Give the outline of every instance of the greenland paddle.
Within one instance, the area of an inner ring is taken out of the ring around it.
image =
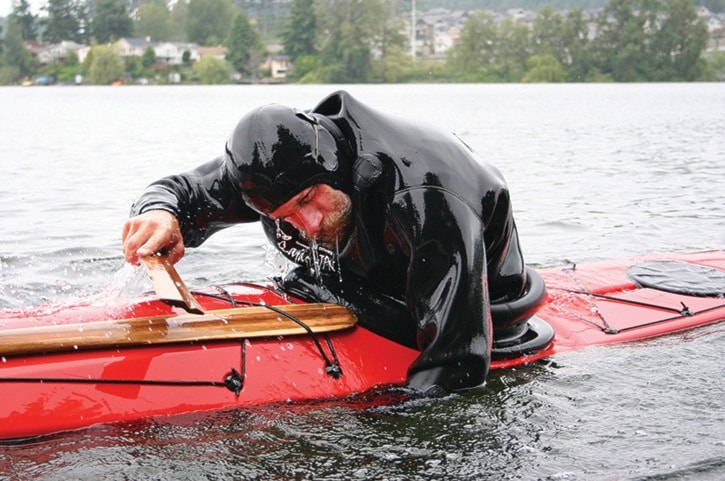
[[[156,293],[161,300],[170,305],[182,308],[190,313],[197,314],[203,314],[203,310],[197,301],[190,292],[186,285],[176,270],[166,256],[158,254],[141,258],[143,263],[155,289]]]
[[[356,318],[347,308],[338,305],[321,303],[299,304],[287,304],[275,306],[259,306],[213,310],[204,312],[166,256],[154,255],[142,259],[159,298],[166,303],[186,309],[186,314],[161,315],[123,319],[116,319],[0,330],[0,356],[24,355],[92,349],[115,348],[164,344],[292,335],[328,332],[352,327],[356,322]]]
[[[356,322],[355,316],[345,307],[333,304],[312,303],[246,307],[207,311],[203,314],[162,315],[115,320],[106,320],[56,325],[49,325],[0,330],[0,357],[93,349],[111,349],[127,347],[177,343],[200,343],[209,341],[319,333],[345,329],[353,326]],[[299,323],[289,318],[294,317]]]

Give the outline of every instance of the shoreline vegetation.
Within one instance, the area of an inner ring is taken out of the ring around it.
[[[725,81],[725,14],[687,0],[609,0],[591,8],[565,8],[556,0],[557,9],[543,2],[537,10],[518,8],[498,11],[481,8],[462,9],[430,8],[417,10],[413,1],[295,0],[291,2],[238,0],[180,0],[170,7],[162,0],[95,0],[92,10],[86,0],[48,0],[40,15],[32,14],[27,0],[14,0],[12,13],[0,23],[0,85],[113,85],[224,84],[429,83],[680,82]]]

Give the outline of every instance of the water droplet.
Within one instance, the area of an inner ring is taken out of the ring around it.
[[[321,274],[321,264],[319,252],[319,246],[317,241],[313,240],[309,246],[309,250],[311,258],[312,264],[312,273],[316,278],[320,283],[322,279]]]
[[[340,263],[339,241],[339,239],[336,235],[335,242],[335,254],[336,268],[338,275],[339,282],[342,283],[343,279],[342,276],[342,271]]]

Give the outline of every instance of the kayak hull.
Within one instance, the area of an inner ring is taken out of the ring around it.
[[[107,423],[201,411],[209,411],[267,403],[299,401],[315,398],[339,398],[383,384],[401,384],[405,381],[406,368],[415,357],[415,351],[404,349],[363,329],[357,328],[330,336],[342,373],[337,379],[326,372],[326,364],[311,339],[305,336],[215,342],[201,344],[142,347],[120,350],[96,350],[84,353],[63,353],[8,360],[3,364],[2,375],[23,381],[6,383],[0,414],[0,435],[2,439],[23,438],[84,427],[90,424]],[[239,383],[228,387],[224,380],[235,372]]]
[[[202,340],[180,343],[70,350],[62,352],[1,356],[0,377],[4,394],[0,406],[0,440],[16,440],[106,423],[265,404],[341,398],[379,386],[402,385],[417,352],[358,326],[328,333],[219,340]],[[538,352],[492,361],[491,369],[501,369],[529,363],[556,354],[592,346],[635,341],[725,320],[725,299],[717,296],[694,296],[638,287],[627,275],[627,271],[638,259],[539,270],[547,285],[547,300],[535,315],[554,328],[554,340]],[[179,311],[148,295],[121,306],[84,305],[68,306],[48,306],[30,311],[0,312],[0,330],[63,324],[82,327],[83,322],[173,314]],[[224,287],[224,292],[241,302],[275,305],[301,301],[284,296],[265,286],[238,284]],[[725,271],[725,251],[711,251],[660,256],[655,260],[671,260]],[[207,293],[217,292],[211,289],[195,296],[205,310],[228,308],[228,301]]]

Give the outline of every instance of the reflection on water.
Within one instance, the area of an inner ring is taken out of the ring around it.
[[[717,326],[639,344],[561,356],[532,366],[492,374],[486,389],[438,399],[402,399],[399,392],[371,394],[338,403],[272,406],[93,428],[18,445],[0,445],[0,479],[216,479],[415,480],[419,479],[572,480],[724,479],[725,475],[725,433],[721,355],[725,334]],[[371,105],[448,126],[484,157],[500,166],[510,185],[526,260],[535,265],[550,265],[566,259],[576,262],[668,251],[713,248],[725,246],[725,142],[723,135],[725,92],[720,85],[482,85],[344,86]],[[147,183],[164,174],[183,171],[221,152],[226,136],[242,113],[262,102],[275,101],[308,108],[334,89],[329,86],[0,89],[1,116],[0,211],[0,308],[19,307],[54,301],[130,295],[150,288],[121,260],[119,232],[132,200]],[[232,228],[186,256],[178,268],[190,286],[263,278],[285,266],[271,250],[257,225]]]

